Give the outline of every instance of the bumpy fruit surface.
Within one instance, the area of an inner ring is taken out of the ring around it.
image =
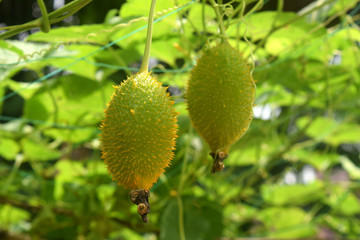
[[[109,171],[116,182],[125,187],[131,189],[150,189],[153,184],[164,171],[164,168],[168,167],[173,155],[177,130],[176,119],[177,114],[174,110],[173,105],[169,95],[161,84],[148,73],[140,73],[130,77],[119,86],[115,86],[115,91],[105,111],[105,117],[101,126],[101,138],[102,156]]]
[[[192,71],[188,83],[186,96],[191,120],[195,128],[198,132],[206,141],[209,145],[212,153],[216,154],[221,151],[227,153],[231,145],[243,136],[247,130],[253,117],[253,106],[255,95],[255,85],[250,72],[250,68],[239,52],[231,46],[227,41],[209,49],[197,60],[197,64]]]

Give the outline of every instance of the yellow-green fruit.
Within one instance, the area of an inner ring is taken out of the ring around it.
[[[101,126],[101,138],[102,156],[109,171],[116,182],[125,187],[131,189],[150,189],[153,184],[164,171],[164,168],[168,167],[173,156],[177,129],[176,118],[176,113],[169,95],[161,84],[148,73],[140,73],[130,77],[119,86],[115,86],[115,91],[105,111],[105,116]]]
[[[227,42],[225,42],[209,49],[197,60],[197,64],[192,71],[188,83],[186,96],[190,117],[194,127],[210,146],[212,153],[217,153],[221,151],[227,153],[231,145],[243,136],[247,130],[253,117],[253,106],[255,95],[255,85],[250,72],[250,68],[242,55]]]

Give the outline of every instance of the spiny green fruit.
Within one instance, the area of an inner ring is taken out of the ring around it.
[[[207,142],[212,152],[211,154],[215,159],[220,152],[220,158],[226,158],[231,145],[241,138],[246,132],[253,117],[253,106],[255,95],[255,84],[251,76],[250,67],[240,53],[226,41],[211,48],[207,49],[197,61],[196,65],[192,71],[188,83],[186,96],[190,118],[194,127],[198,132]]]
[[[130,77],[119,86],[115,86],[115,91],[105,111],[105,116],[101,126],[102,133],[101,138],[102,156],[109,171],[116,182],[121,185],[132,190],[137,189],[150,189],[153,184],[164,171],[164,168],[168,167],[173,156],[177,129],[176,118],[176,113],[169,95],[159,82],[148,73],[139,73]]]

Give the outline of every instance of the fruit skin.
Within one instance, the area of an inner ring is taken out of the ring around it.
[[[241,54],[226,41],[211,48],[207,49],[201,57],[197,60],[197,64],[192,71],[188,82],[186,95],[189,114],[193,125],[198,132],[206,141],[211,149],[213,158],[221,151],[226,159],[230,146],[242,137],[248,129],[253,117],[253,107],[255,96],[255,85],[248,64]]]
[[[115,86],[115,91],[105,111],[105,117],[100,128],[102,132],[100,136],[102,152],[102,156],[109,171],[116,182],[131,190],[138,189],[150,189],[153,184],[169,165],[173,157],[173,151],[175,148],[175,141],[177,129],[176,118],[177,114],[173,107],[173,102],[166,90],[159,82],[148,73],[139,73],[130,77],[119,86]]]

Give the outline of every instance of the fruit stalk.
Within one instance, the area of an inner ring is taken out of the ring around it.
[[[133,190],[129,192],[130,200],[139,207],[137,208],[139,214],[142,218],[142,220],[144,223],[148,222],[147,214],[150,212],[150,205],[148,199],[150,196],[150,191],[145,189],[142,189],[138,190]]]
[[[150,9],[148,21],[147,36],[146,42],[143,59],[141,67],[139,73],[147,73],[148,71],[149,62],[151,45],[152,40],[153,24],[154,16],[155,12],[156,0],[152,0]]]
[[[210,0],[211,3],[215,11],[217,18],[217,19],[219,26],[220,33],[221,37],[221,41],[223,42],[227,41],[227,37],[225,28],[223,23],[222,16],[220,12],[219,6],[214,0]]]

